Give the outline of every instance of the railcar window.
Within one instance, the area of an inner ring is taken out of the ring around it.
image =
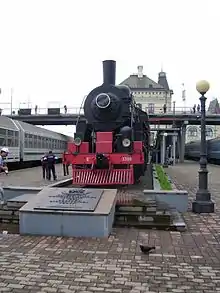
[[[50,139],[48,138],[45,140],[47,141],[46,146],[47,149],[51,148],[50,147]]]
[[[4,129],[0,128],[0,135],[6,135],[6,129]]]
[[[43,148],[46,149],[46,138],[44,137],[41,139],[43,140],[42,143]]]
[[[53,139],[50,138],[49,141],[49,149],[53,149]]]
[[[13,139],[11,138],[7,138],[7,146],[9,147],[13,147]]]
[[[59,141],[60,140],[56,140],[55,149],[58,149]]]
[[[27,133],[25,133],[24,136],[24,147],[27,148],[29,147],[29,138]]]
[[[33,143],[32,138],[29,138],[29,148],[33,148]]]
[[[12,130],[7,130],[7,135],[10,136],[14,136],[14,131]]]
[[[33,148],[33,135],[32,134],[28,134],[28,148]]]
[[[41,144],[42,140],[41,136],[37,136],[37,148],[42,148],[42,142]]]
[[[2,137],[0,137],[0,146],[6,146],[6,139]]]
[[[50,139],[46,138],[46,147],[48,150],[49,146],[49,140]]]
[[[38,139],[36,138],[39,138],[35,135],[33,135],[33,148],[37,148]]]
[[[19,145],[18,139],[16,137],[14,140],[14,147],[18,147]]]
[[[29,140],[29,134],[27,133],[25,133],[25,148],[29,148],[30,147]]]

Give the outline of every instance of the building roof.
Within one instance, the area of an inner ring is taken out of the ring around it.
[[[216,114],[220,113],[220,108],[219,104],[218,99],[215,99],[211,101],[210,102],[208,109],[208,113],[209,112],[212,114]]]
[[[161,85],[155,82],[151,79],[145,75],[142,75],[144,76],[140,78],[137,74],[132,74],[134,75],[131,75],[126,79],[122,82],[121,81],[120,85],[126,85],[130,87],[132,89],[159,89],[164,90],[164,87]]]
[[[162,71],[159,73],[158,78],[158,83],[149,78],[148,76],[143,74],[143,66],[138,66],[138,72],[137,74],[133,74],[131,75],[122,82],[121,81],[120,85],[126,85],[130,87],[131,89],[136,90],[145,90],[147,89],[151,91],[155,90],[168,91],[170,90],[169,87],[166,77],[166,73]]]

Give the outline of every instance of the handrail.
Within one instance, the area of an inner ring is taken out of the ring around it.
[[[149,115],[160,114],[171,114],[175,115],[182,114],[193,114],[197,115],[201,113],[196,111],[195,114],[190,107],[175,107],[175,109],[168,109],[165,113],[161,107],[156,107],[155,106],[154,111],[147,111]],[[84,114],[84,113],[83,109],[80,109],[80,107],[70,107],[72,108],[67,108],[66,112],[63,108],[60,108],[60,114]],[[31,109],[31,115],[48,115],[48,108],[38,108],[36,112],[35,109],[36,108],[23,108],[24,109]],[[22,108],[14,108],[13,109],[9,108],[3,108],[1,114],[4,115],[11,115],[11,111],[13,115],[18,115],[18,111]],[[220,113],[218,114],[215,115],[219,115]]]

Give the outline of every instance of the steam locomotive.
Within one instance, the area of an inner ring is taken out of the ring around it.
[[[143,111],[136,105],[129,87],[124,85],[115,85],[116,66],[116,62],[112,60],[105,60],[103,63],[103,84],[93,89],[88,95],[84,103],[84,118],[80,118],[76,126],[76,132],[74,138],[74,142],[69,143],[67,151],[63,156],[63,164],[72,165],[73,171],[73,184],[78,185],[130,185],[136,183],[145,172],[147,167],[148,155],[150,143],[150,130],[147,112]]]

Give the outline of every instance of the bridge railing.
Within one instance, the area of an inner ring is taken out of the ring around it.
[[[149,115],[158,114],[158,115],[162,114],[175,115],[189,114],[193,114],[197,115],[200,113],[197,111],[193,112],[192,108],[188,107],[176,107],[172,109],[167,109],[166,112],[160,107],[156,107],[153,109],[146,110]],[[51,115],[47,113],[49,112],[47,110],[51,108],[37,108],[38,109],[25,107],[23,108],[1,108],[1,104],[0,106],[2,115],[18,115],[19,110],[22,109],[27,109],[31,110],[31,115]],[[77,107],[71,107],[66,109],[62,108],[56,108],[60,114],[64,115],[67,114],[74,114],[76,115],[81,114],[79,115],[84,114],[83,108]],[[207,110],[207,114],[209,113]]]
[[[48,115],[48,108],[39,108],[36,110],[33,108],[24,107],[22,108],[12,108],[14,109],[5,108],[1,109],[2,111],[1,115],[18,115],[19,111],[19,110],[24,109],[31,109],[31,115]],[[72,108],[68,108],[66,112],[63,108],[57,108],[60,112],[60,114],[76,114],[74,115],[80,114],[84,114],[84,113],[83,109],[80,109],[80,107],[70,107]]]

